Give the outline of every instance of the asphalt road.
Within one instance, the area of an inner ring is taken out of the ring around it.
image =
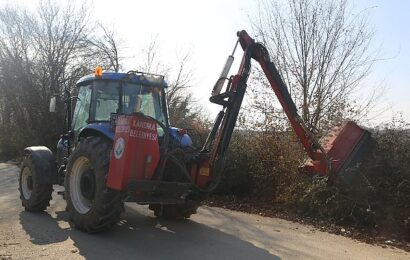
[[[70,228],[64,200],[58,195],[54,194],[49,208],[43,213],[27,213],[21,206],[18,190],[18,167],[10,164],[0,163],[0,259],[99,259],[266,259],[410,259],[410,254],[398,249],[386,248],[365,244],[343,237],[319,231],[310,226],[303,225],[275,218],[269,218],[211,207],[201,207],[196,215],[185,221],[166,221],[154,217],[147,207],[134,204],[127,204],[123,219],[114,230],[99,234],[86,234]]]

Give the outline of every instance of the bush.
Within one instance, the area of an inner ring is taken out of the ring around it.
[[[249,143],[251,135],[248,133],[240,131],[235,131],[233,134],[227,155],[225,167],[222,176],[221,182],[216,191],[214,192],[220,195],[228,195],[245,196],[250,194],[253,188],[252,169],[252,157]]]
[[[297,171],[297,168],[300,163],[300,158],[303,158],[303,152],[298,142],[292,132],[258,131],[251,131],[239,130],[234,133],[229,149],[222,181],[217,191],[218,194],[244,196],[246,195],[265,200],[283,200],[292,195],[303,178]]]
[[[410,131],[407,124],[399,120],[394,120],[388,124],[383,125],[372,131],[372,135],[376,142],[376,146],[358,167],[350,169],[350,174],[355,174],[360,182],[359,189],[351,185],[328,186],[326,178],[310,178],[299,174],[297,169],[306,155],[292,131],[251,131],[239,130],[234,133],[227,158],[227,163],[222,182],[217,192],[226,195],[246,196],[250,199],[276,204],[286,204],[290,206],[296,206],[299,214],[330,220],[334,223],[348,223],[363,227],[376,227],[383,231],[410,232]]]
[[[314,182],[304,191],[304,195],[300,198],[299,203],[301,213],[321,218],[332,219],[338,222],[347,222],[362,226],[376,227],[383,232],[408,232],[406,236],[410,236],[410,222],[408,218],[410,214],[410,134],[407,124],[399,120],[393,121],[374,130],[372,135],[376,141],[376,146],[359,167],[351,170],[357,175],[364,180],[365,185],[359,190],[346,186],[329,187],[324,180]]]

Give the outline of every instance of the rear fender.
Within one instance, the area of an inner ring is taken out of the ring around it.
[[[93,123],[86,126],[86,127],[82,129],[78,136],[78,141],[80,138],[84,138],[90,136],[102,136],[112,141],[114,138],[114,132],[110,130],[111,127],[109,123]]]
[[[55,158],[51,150],[44,146],[31,146],[33,147],[28,147],[24,149],[26,156],[31,156],[35,168],[36,174],[36,182],[40,184],[57,184],[57,166]]]

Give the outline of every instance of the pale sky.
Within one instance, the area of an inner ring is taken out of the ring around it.
[[[231,52],[236,40],[236,32],[244,28],[252,36],[248,15],[253,15],[258,1],[232,0],[210,0],[204,1],[182,0],[167,1],[153,0],[146,1],[106,0],[94,0],[90,5],[94,17],[110,28],[114,28],[125,48],[121,56],[132,57],[125,60],[124,64],[126,70],[138,67],[141,51],[155,37],[160,45],[160,55],[164,63],[177,66],[175,62],[178,56],[188,50],[192,53],[189,65],[192,69],[194,77],[192,89],[197,100],[204,105],[211,115],[216,114],[218,106],[211,104],[208,100],[212,88],[218,76],[227,57]],[[410,1],[388,0],[356,0],[352,2],[359,11],[371,7],[371,24],[376,30],[374,42],[375,48],[380,46],[381,58],[386,58],[375,66],[373,74],[363,83],[362,88],[377,87],[386,88],[374,113],[378,116],[376,121],[386,121],[398,112],[402,112],[405,119],[410,121],[410,11]],[[0,0],[1,4],[14,2],[33,8],[36,2],[32,0]],[[236,63],[241,58],[242,50],[236,52]],[[235,73],[237,68],[235,62],[231,74]]]

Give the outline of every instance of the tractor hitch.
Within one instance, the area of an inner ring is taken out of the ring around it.
[[[145,204],[153,204],[157,203],[166,204],[183,204],[186,202],[186,198],[192,193],[193,188],[191,183],[172,182],[149,180],[146,181],[142,180],[134,180],[129,182],[128,187],[128,196],[126,200],[128,202],[135,202]]]

